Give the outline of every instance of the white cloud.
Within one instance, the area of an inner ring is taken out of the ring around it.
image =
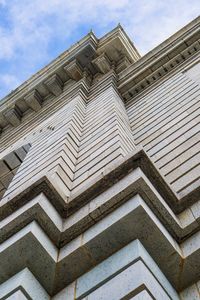
[[[8,89],[15,89],[19,84],[20,83],[17,77],[18,76],[16,76],[12,74],[4,74],[6,75],[2,75],[0,79],[1,83]]]
[[[57,53],[55,49],[65,50],[72,42],[76,42],[77,37],[80,38],[82,33],[88,31],[92,27],[95,33],[102,34],[109,30],[119,22],[125,27],[125,29],[141,52],[144,53],[162,41],[195,17],[200,10],[200,4],[199,0],[193,0],[192,4],[187,0],[166,1],[160,0],[122,0],[118,1],[114,0],[52,0],[11,0],[13,1],[0,0],[1,10],[5,12],[6,23],[0,22],[0,63],[4,65],[4,70],[8,69],[8,74],[12,74],[19,82],[25,79],[43,65],[53,58],[52,53]],[[0,71],[0,88],[3,92],[0,91],[0,95],[8,91],[3,84],[2,78],[6,76],[4,71]],[[12,80],[8,86],[12,87]],[[57,46],[62,44],[62,48]],[[74,41],[74,34],[76,38]]]
[[[138,11],[139,17],[134,20],[127,25],[127,30],[131,36],[135,36],[135,39],[139,48],[144,53],[150,50],[154,47],[159,44],[174,33],[196,17],[197,17],[200,11],[200,2],[196,0],[192,0],[192,5],[189,1],[181,0],[175,0],[162,1],[157,0],[149,1],[149,5],[146,5],[147,1],[142,0],[140,3],[139,9]]]
[[[6,4],[6,0],[0,0],[0,5],[2,5],[2,6]]]

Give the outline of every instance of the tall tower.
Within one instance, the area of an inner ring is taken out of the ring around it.
[[[120,25],[100,39],[91,32],[76,44],[24,83],[0,102],[0,264],[0,299],[73,300],[168,299],[200,299],[200,111],[200,17],[192,22],[143,57],[138,52]]]

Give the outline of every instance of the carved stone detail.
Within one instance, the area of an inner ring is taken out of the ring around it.
[[[82,68],[79,63],[75,58],[74,60],[69,63],[69,64],[64,67],[64,69],[66,72],[70,77],[71,78],[76,81],[80,80],[83,76],[83,72]]]
[[[128,67],[131,63],[130,62],[126,56],[123,56],[119,61],[117,64],[116,68],[116,72],[118,73],[122,71]]]
[[[109,59],[105,53],[102,53],[102,54],[93,60],[92,63],[99,69],[101,73],[105,74],[110,71],[111,67],[111,63]]]
[[[63,89],[63,83],[60,77],[56,74],[54,74],[54,75],[47,79],[44,83],[48,88],[51,93],[56,96],[58,96],[62,93]]]
[[[41,107],[42,99],[42,98],[39,92],[35,89],[32,91],[24,97],[25,101],[30,108],[35,111],[39,111]]]
[[[10,108],[7,110],[3,112],[3,114],[6,119],[11,125],[15,127],[19,125],[21,122],[21,115],[22,117],[21,113],[17,107],[16,106],[11,108]]]

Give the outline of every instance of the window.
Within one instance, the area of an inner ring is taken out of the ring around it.
[[[31,146],[30,144],[26,144],[15,150],[4,157],[0,160],[0,199],[2,198],[4,194],[12,180],[18,169],[21,164],[26,156]]]

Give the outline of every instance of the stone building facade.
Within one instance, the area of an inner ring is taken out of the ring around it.
[[[3,99],[0,104],[0,244],[0,299],[69,300],[168,299],[200,299],[200,115],[200,18],[197,18],[157,47],[142,57],[120,25],[100,39],[91,32],[77,43]]]

